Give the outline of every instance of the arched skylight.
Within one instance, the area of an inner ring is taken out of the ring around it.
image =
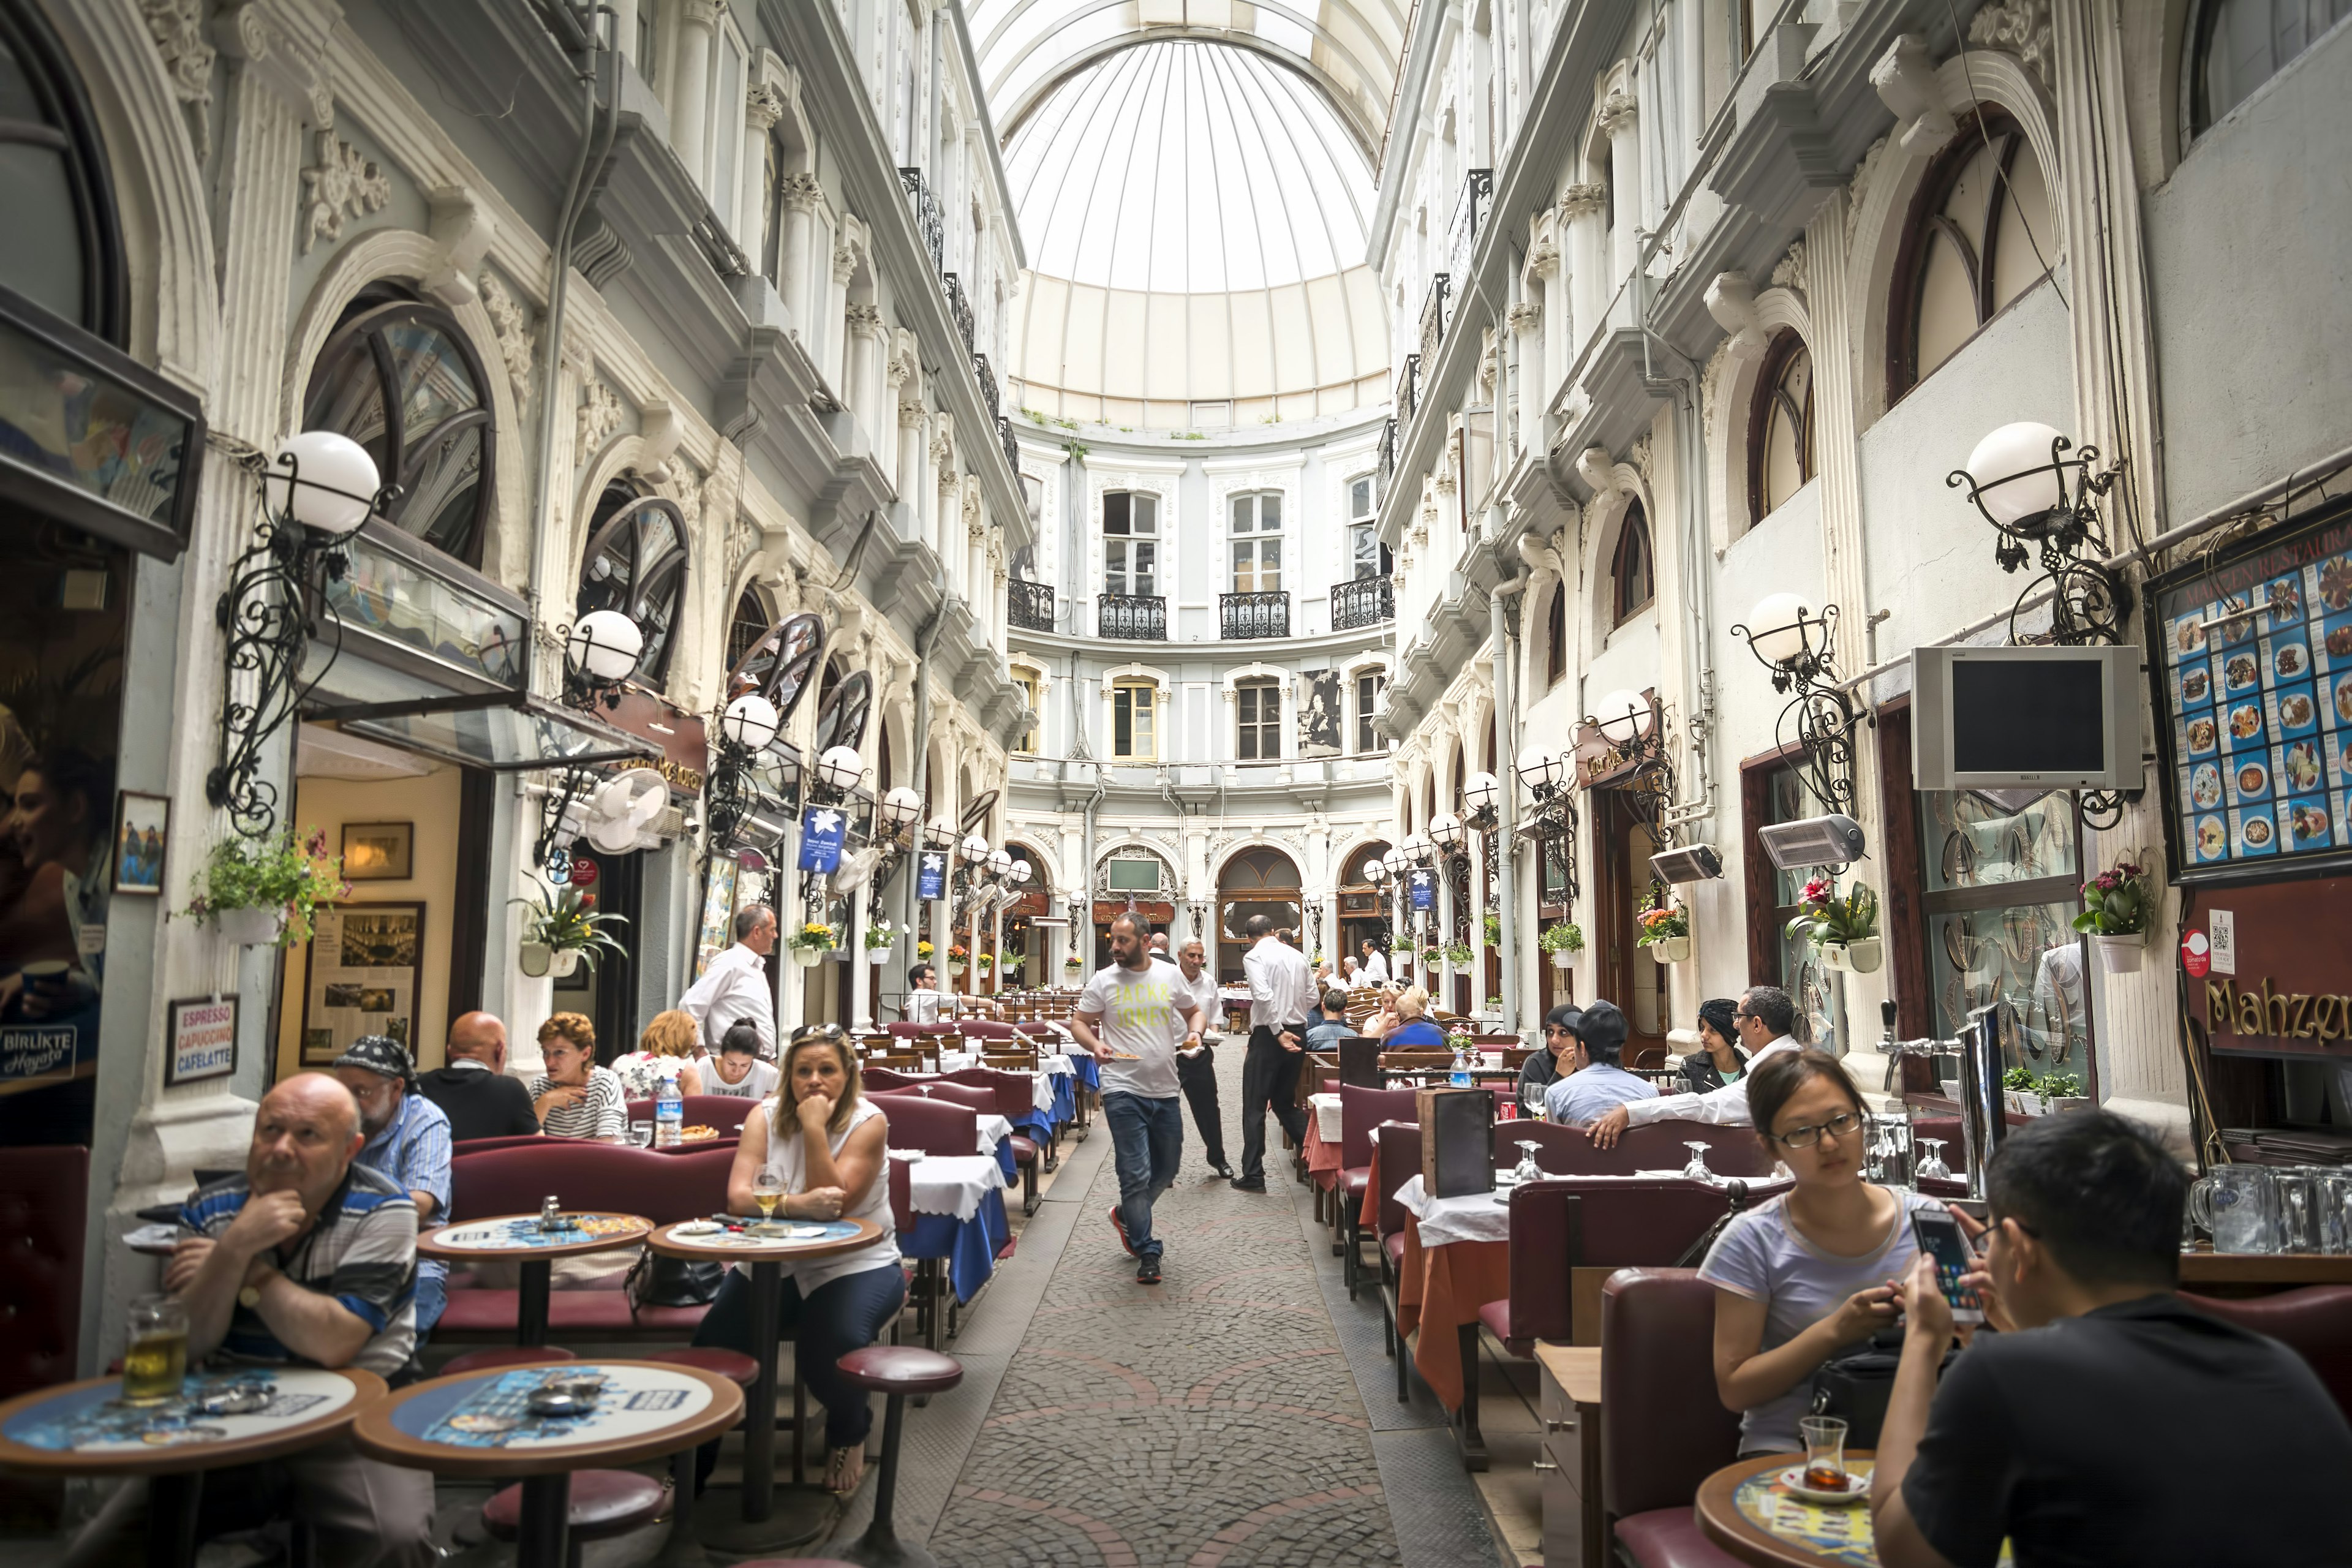
[[[1059,82],[1012,132],[1004,162],[1031,266],[1039,273],[1087,284],[1157,292],[1214,293],[1274,287],[1331,275],[1363,264],[1374,190],[1369,163],[1325,96],[1298,73],[1254,51],[1219,43],[1172,39],[1130,46]]]

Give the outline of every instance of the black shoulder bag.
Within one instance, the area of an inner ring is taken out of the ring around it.
[[[629,1269],[623,1284],[634,1318],[646,1307],[686,1307],[708,1304],[714,1300],[723,1280],[726,1265],[717,1260],[686,1259],[658,1256],[646,1247]]]

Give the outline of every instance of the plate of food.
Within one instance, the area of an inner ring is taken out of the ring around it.
[[[2201,666],[2183,671],[2180,679],[2181,699],[2188,702],[2200,702],[2210,694],[2210,671]]]
[[[2269,846],[2273,838],[2273,825],[2268,817],[2248,816],[2242,823],[2242,833],[2244,841],[2248,846],[2258,848]]]
[[[2279,710],[2282,725],[2291,728],[2310,724],[2314,716],[2314,705],[2309,695],[2304,692],[2296,692],[2279,698]]]
[[[2200,859],[2212,859],[2221,858],[2226,849],[2226,832],[2222,821],[2216,816],[2200,819],[2197,827],[2197,845]]]
[[[2233,738],[2243,740],[2257,736],[2262,731],[2262,712],[2259,705],[2254,703],[2242,703],[2231,709],[2229,715],[2230,731]]]
[[[2216,724],[2210,718],[2200,718],[2189,721],[2186,731],[2189,748],[2193,753],[2210,751],[2214,747],[2216,737]]]
[[[2325,644],[2327,652],[2334,657],[2352,656],[2352,623],[2330,627],[2326,634]]]
[[[2235,780],[2241,798],[2259,795],[2268,791],[2269,776],[2267,765],[2259,762],[2249,762],[2242,764],[2236,770]]]
[[[688,1142],[713,1140],[719,1136],[719,1130],[714,1126],[697,1124],[682,1127],[680,1134],[681,1140]]]
[[[2210,808],[2221,803],[2222,788],[2218,768],[2211,763],[2199,763],[2192,773],[2190,792],[2193,804],[2201,808]]]
[[[2223,677],[2225,689],[2233,691],[2252,689],[2259,680],[2259,668],[2253,655],[2242,653],[2231,657],[2224,661]]]
[[[2320,598],[2329,610],[2340,612],[2352,607],[2352,554],[2333,559],[2324,564],[2320,573],[2318,590]]]
[[[2324,806],[2307,803],[2295,805],[2291,812],[2294,841],[2299,847],[2315,846],[2327,841],[2331,833],[2331,822]]]
[[[647,1228],[646,1222],[639,1217],[628,1215],[584,1215],[575,1217],[576,1227],[592,1236],[602,1237],[640,1233]]]
[[[2295,577],[2288,577],[2273,582],[2267,590],[2273,626],[2285,626],[2302,618],[2303,610],[2300,584]]]
[[[2282,679],[2291,679],[2302,674],[2309,667],[2309,654],[2306,647],[2299,642],[2277,644],[2273,651],[2273,665],[2276,675]]]
[[[2194,654],[2204,647],[2205,632],[2201,617],[2194,614],[2182,618],[2177,625],[2175,630],[2176,647],[2182,655]]]
[[[2347,724],[2352,724],[2352,678],[2338,682],[2335,689],[2334,703],[2338,717]]]
[[[2325,771],[2316,745],[2309,741],[2300,741],[2287,747],[2282,760],[2289,788],[2298,791],[2310,788],[2318,784]]]

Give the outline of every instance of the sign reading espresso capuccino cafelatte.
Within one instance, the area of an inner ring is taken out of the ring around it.
[[[2298,879],[2200,891],[2189,919],[2191,929],[2210,931],[2217,913],[2225,912],[2233,941],[2214,948],[2211,972],[2187,979],[2190,1011],[2203,1028],[2210,1049],[2223,1055],[2352,1057],[2352,947],[2342,935],[2352,914],[2352,877]]]

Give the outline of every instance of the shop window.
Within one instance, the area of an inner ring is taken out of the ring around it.
[[[1112,691],[1112,756],[1118,761],[1157,761],[1156,725],[1157,684],[1145,680],[1126,679],[1115,682]]]
[[[1811,360],[1808,348],[1795,331],[1783,329],[1771,344],[1750,411],[1748,432],[1748,481],[1751,525],[1769,516],[1813,477],[1815,462]]]
[[[1953,1038],[1971,1011],[2003,996],[2015,1006],[2023,1024],[2022,1057],[2002,1066],[2026,1068],[2037,1075],[2071,1072],[2090,1084],[2090,1031],[2081,943],[2070,924],[2080,910],[2081,865],[2078,824],[2071,795],[2053,793],[2021,807],[1972,792],[1921,792],[1916,797],[1920,838],[1921,920],[1927,942],[1931,1026],[1937,1037]]]
[[[1638,500],[1631,500],[1621,526],[1612,569],[1613,622],[1620,625],[1652,604],[1654,598],[1655,587],[1650,533],[1643,507]]]
[[[1958,132],[1934,158],[1916,195],[1895,265],[1888,392],[1891,402],[1934,372],[2000,310],[2043,277],[2056,253],[2056,234],[2046,180],[2032,148],[2017,123],[1998,109],[1987,108],[1962,122]]]
[[[1355,683],[1356,711],[1355,751],[1358,754],[1369,754],[1382,750],[1382,745],[1373,725],[1378,715],[1388,678],[1384,672],[1375,670],[1358,675]]]
[[[2206,0],[2197,16],[2188,89],[2189,134],[2199,136],[2352,12],[2352,0]]]
[[[1104,495],[1102,524],[1106,593],[1119,595],[1154,596],[1158,595],[1157,526],[1158,496],[1142,492],[1111,491]]]
[[[121,237],[102,147],[89,104],[60,46],[33,5],[0,5],[0,141],[9,151],[0,164],[0,200],[10,219],[0,234],[0,281],[58,317],[119,347],[127,346],[127,289]]]
[[[688,553],[682,518],[674,503],[659,498],[641,497],[625,482],[608,487],[596,510],[582,573],[575,613],[614,608],[636,622],[645,640],[635,679],[648,686],[658,688],[664,681],[685,596]]]
[[[479,567],[493,487],[495,439],[486,376],[462,330],[446,310],[370,289],[349,308],[315,364],[305,400],[304,428],[335,430],[368,448],[383,479],[402,488],[382,514],[395,527],[470,566]]]
[[[1235,496],[1230,502],[1229,548],[1232,570],[1232,592],[1238,594],[1279,592],[1282,585],[1282,498],[1278,492]]]
[[[1272,761],[1282,756],[1280,686],[1273,680],[1237,681],[1235,690],[1237,722],[1235,755],[1239,761]]]
[[[1545,637],[1547,687],[1557,685],[1566,676],[1568,665],[1566,605],[1568,595],[1567,584],[1563,581],[1554,584],[1547,613]]]

